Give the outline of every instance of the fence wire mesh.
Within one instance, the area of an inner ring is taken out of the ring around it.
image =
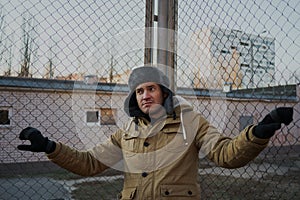
[[[16,146],[20,143],[18,135],[22,129],[28,126],[36,127],[49,138],[66,144],[80,150],[86,149],[104,141],[128,120],[123,110],[123,102],[128,92],[126,84],[132,68],[144,64],[145,34],[145,13],[146,1],[139,0],[123,1],[59,0],[44,1],[36,0],[13,0],[0,2],[0,158],[0,199],[115,199],[122,188],[123,174],[113,170],[108,170],[94,177],[81,177],[63,170],[50,162],[44,154],[17,151]],[[199,175],[202,199],[300,199],[300,145],[300,108],[299,103],[300,51],[300,3],[296,0],[272,1],[241,1],[233,0],[203,1],[187,0],[178,2],[178,14],[175,80],[178,94],[188,99],[198,111],[229,137],[234,137],[247,125],[258,122],[275,107],[284,106],[294,106],[294,120],[291,124],[280,129],[272,139],[267,148],[254,160],[244,167],[232,170],[220,168],[200,156]],[[155,41],[153,47],[153,63],[157,62]],[[154,33],[158,27],[154,22]],[[153,10],[158,16],[156,5]],[[154,38],[160,37],[154,34]]]

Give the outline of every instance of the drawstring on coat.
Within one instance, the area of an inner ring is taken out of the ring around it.
[[[186,132],[183,121],[183,112],[181,112],[180,115],[180,120],[182,124],[183,138],[185,146],[186,145],[188,145]]]

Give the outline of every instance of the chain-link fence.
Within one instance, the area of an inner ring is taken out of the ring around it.
[[[157,64],[159,48],[157,17],[166,13],[160,13],[159,1],[151,1],[153,26],[152,35],[148,35],[146,12],[147,0],[117,1],[72,1],[60,0],[42,1],[38,0],[24,1],[11,0],[0,2],[0,157],[0,199],[115,199],[122,188],[123,174],[113,170],[108,170],[94,177],[81,177],[63,170],[50,162],[44,154],[18,151],[16,147],[22,142],[17,138],[20,131],[27,126],[35,127],[48,137],[79,149],[86,149],[104,141],[128,119],[123,110],[123,103],[128,91],[126,84],[132,68],[143,65],[147,49],[147,42],[151,36],[152,57],[147,60]],[[295,0],[275,1],[238,1],[234,0],[204,1],[186,0],[188,1],[174,1],[176,27],[175,61],[174,69],[176,92],[188,99],[201,114],[228,136],[234,137],[247,125],[258,122],[276,106],[294,106],[294,121],[288,126],[281,128],[271,140],[267,148],[254,160],[244,167],[231,170],[219,168],[203,157],[200,162],[199,173],[202,199],[300,199],[300,139],[299,72],[300,2]]]

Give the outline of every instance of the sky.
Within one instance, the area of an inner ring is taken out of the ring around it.
[[[296,0],[285,1],[277,0],[272,0],[239,1],[233,0],[221,1],[200,1],[200,4],[190,0],[188,1],[184,1],[184,7],[185,13],[193,13],[197,11],[192,17],[188,14],[182,15],[179,21],[179,24],[184,23],[188,25],[183,27],[182,31],[186,32],[199,28],[197,27],[216,26],[227,29],[237,29],[249,34],[260,34],[267,37],[275,38],[275,48],[276,52],[275,63],[277,69],[279,73],[289,76],[292,72],[297,71],[300,76],[300,1]],[[189,27],[189,20],[194,22]]]
[[[141,0],[124,1],[108,0],[79,0],[75,1],[59,0],[44,1],[36,0],[5,0],[0,2],[0,11],[4,17],[1,29],[2,40],[0,52],[6,49],[0,62],[0,74],[7,70],[8,54],[8,49],[12,50],[12,71],[17,72],[21,63],[22,33],[23,16],[28,19],[32,15],[35,28],[31,34],[34,38],[34,56],[32,60],[32,73],[36,76],[42,76],[45,72],[50,58],[53,58],[56,75],[84,71],[91,74],[98,73],[107,73],[103,66],[110,66],[112,59],[121,60],[116,65],[128,65],[143,64],[143,36],[145,1]],[[227,29],[237,29],[249,34],[261,34],[267,37],[275,38],[276,59],[275,63],[279,78],[290,81],[289,77],[295,72],[300,75],[300,2],[296,0],[260,0],[250,1],[227,0],[205,1],[188,0],[182,1],[178,0],[178,34],[183,35],[189,35],[203,28],[216,26]],[[96,67],[85,67],[88,65],[99,65]]]

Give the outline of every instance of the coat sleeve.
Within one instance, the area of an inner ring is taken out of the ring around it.
[[[236,168],[241,167],[245,165],[259,155],[260,152],[268,145],[269,139],[262,139],[258,138],[253,135],[253,125],[250,125],[240,132],[240,134],[233,138],[228,137],[222,134],[205,119],[202,117],[200,117],[198,131],[196,135],[196,144],[200,150],[200,154],[202,153],[219,166],[227,168]]]
[[[110,137],[106,142],[86,151],[79,151],[66,145],[61,143],[57,143],[55,151],[52,153],[47,155],[50,160],[65,169],[76,174],[84,176],[91,176],[102,172],[106,169],[112,166],[122,160],[122,154],[119,145],[119,140],[121,137],[121,132],[119,131]]]

